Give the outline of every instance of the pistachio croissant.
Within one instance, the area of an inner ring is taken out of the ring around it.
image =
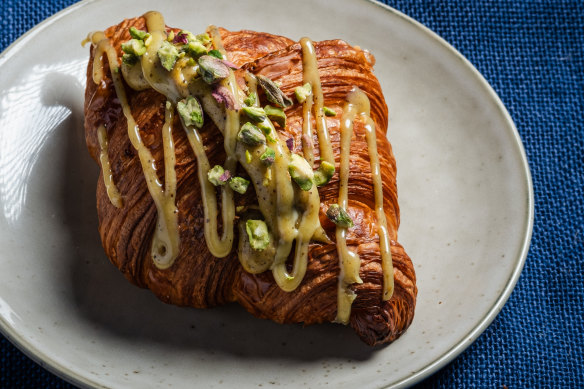
[[[85,95],[85,131],[88,150],[105,173],[104,153],[108,160],[112,180],[121,198],[119,207],[114,205],[106,180],[100,176],[97,185],[97,208],[102,244],[108,257],[132,283],[150,290],[164,302],[203,309],[236,301],[253,315],[283,323],[318,323],[334,321],[337,317],[340,266],[336,235],[338,228],[325,212],[339,200],[342,114],[346,111],[346,96],[356,87],[365,92],[370,104],[370,118],[375,125],[383,198],[393,275],[393,293],[387,301],[383,297],[384,283],[374,183],[366,134],[368,123],[359,116],[353,122],[348,173],[346,212],[354,226],[345,229],[346,247],[359,257],[358,276],[362,282],[348,284],[347,289],[353,296],[348,323],[365,343],[372,345],[391,342],[405,331],[413,319],[417,290],[412,262],[396,239],[399,220],[395,160],[385,133],[388,124],[387,108],[379,83],[373,74],[372,56],[340,40],[313,42],[322,90],[322,103],[333,116],[324,117],[334,158],[335,172],[324,185],[312,188],[310,194],[320,200],[315,212],[320,238],[311,238],[306,245],[306,267],[299,283],[293,290],[284,290],[271,271],[249,272],[238,258],[238,240],[247,239],[245,225],[247,218],[265,219],[270,233],[276,234],[266,215],[258,212],[262,188],[243,158],[256,158],[248,151],[255,150],[238,137],[237,150],[240,162],[229,174],[251,182],[244,194],[234,193],[236,216],[232,249],[222,258],[211,255],[203,226],[209,222],[200,174],[201,163],[187,134],[184,116],[171,109],[183,95],[174,99],[153,88],[132,88],[124,81],[122,91],[114,85],[121,70],[111,65],[136,59],[126,57],[128,49],[122,50],[122,44],[136,37],[128,31],[149,31],[146,16],[127,20],[104,31],[104,37],[115,52],[115,61],[107,61],[107,51],[97,52],[102,58],[103,74],[96,84],[96,42],[92,46]],[[270,80],[289,99],[305,83],[302,45],[284,37],[250,31],[234,32],[218,29],[226,58],[219,59],[227,64],[239,90],[249,94],[249,79]],[[152,254],[153,240],[160,225],[160,210],[144,169],[144,153],[128,135],[130,113],[137,126],[138,138],[149,152],[148,160],[163,188],[173,174],[176,188],[170,201],[174,205],[179,243],[175,258],[167,267],[157,266]],[[243,113],[243,97],[232,94],[222,98],[220,83],[202,86],[210,90],[222,112],[208,111],[205,98],[198,97],[204,109],[202,127],[194,129],[200,138],[209,166],[227,164],[226,129],[220,127],[229,112],[237,112],[241,124],[254,121]],[[303,149],[312,145],[315,161],[322,160],[319,134],[305,135],[303,104],[284,104],[285,122],[272,126],[276,133],[265,132],[267,139],[260,147],[285,143],[288,147],[280,158],[303,154]],[[162,33],[174,46],[184,44],[181,30],[166,27]],[[169,129],[173,141],[174,169],[168,170],[169,156],[163,128]],[[257,107],[273,104],[269,91],[257,88]],[[292,272],[295,246],[301,245],[297,240],[282,266],[286,274]],[[309,196],[286,177],[296,197]],[[218,217],[218,233],[229,227]],[[262,252],[250,250],[258,259],[267,254],[269,247]],[[271,248],[277,252],[277,240],[273,235]],[[212,196],[221,204],[221,197],[218,192]],[[314,128],[317,115],[309,117]],[[104,144],[100,136],[107,136],[107,149]],[[130,112],[123,112],[126,102]]]

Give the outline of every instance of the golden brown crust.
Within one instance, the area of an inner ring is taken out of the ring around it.
[[[205,308],[236,301],[254,315],[283,323],[298,322],[309,324],[334,320],[336,313],[337,279],[339,268],[335,244],[310,243],[307,273],[300,287],[292,293],[284,292],[276,285],[270,271],[255,276],[243,271],[235,253],[221,259],[214,258],[208,251],[203,235],[203,212],[194,156],[177,119],[173,128],[177,159],[177,205],[179,212],[181,248],[174,265],[166,270],[156,269],[150,257],[151,240],[156,220],[156,209],[147,188],[139,160],[127,136],[126,121],[114,91],[107,67],[104,81],[98,86],[91,80],[92,64],[90,59],[85,100],[85,123],[87,146],[96,162],[100,153],[95,130],[105,123],[110,141],[109,155],[114,180],[123,197],[124,207],[118,210],[109,201],[103,180],[97,180],[97,207],[100,224],[99,229],[106,254],[131,282],[150,289],[163,301],[174,304]],[[355,228],[350,229],[347,236],[348,245],[359,254],[362,260],[360,275],[365,283],[353,286],[357,294],[351,316],[351,325],[365,342],[371,345],[395,340],[409,325],[413,317],[416,297],[415,275],[411,261],[397,240],[399,217],[395,176],[395,161],[384,132],[387,127],[387,108],[378,82],[364,53],[340,40],[315,42],[326,107],[341,111],[348,91],[355,85],[366,92],[371,102],[371,115],[377,126],[378,147],[381,164],[385,208],[390,234],[394,268],[395,294],[388,303],[381,300],[382,277],[371,173],[363,124],[356,120],[351,148],[349,191],[349,210],[355,222]],[[282,83],[282,90],[289,95],[302,83],[302,66],[300,46],[286,38],[252,31],[231,32],[220,28],[224,46],[233,62],[254,73],[260,73]],[[163,172],[160,130],[164,120],[164,97],[151,90],[139,92],[126,88],[133,115],[140,128],[142,136],[157,162],[158,172]],[[201,133],[211,165],[224,162],[223,138],[217,128],[208,119]],[[294,137],[297,152],[301,146],[302,112],[297,104],[286,110],[288,121],[286,128],[278,130],[284,138]],[[338,174],[329,184],[319,189],[321,200],[321,222],[330,237],[334,237],[334,226],[324,215],[323,210],[338,198]],[[130,38],[127,30],[130,25],[145,29],[144,18],[135,18],[107,29],[106,34],[120,54],[120,43]],[[338,115],[327,120],[336,160],[340,150]],[[254,202],[254,192],[236,199],[241,205]],[[318,146],[316,135],[312,142]]]

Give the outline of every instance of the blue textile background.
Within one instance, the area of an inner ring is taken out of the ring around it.
[[[535,223],[532,244],[522,275],[508,302],[489,328],[458,358],[418,386],[442,388],[463,387],[515,388],[538,387],[584,387],[584,108],[584,8],[582,0],[523,0],[509,1],[497,0],[465,1],[396,0],[384,2],[421,22],[447,40],[474,64],[499,94],[514,120],[524,143],[531,167],[535,192]],[[67,388],[71,386],[34,363],[0,335],[0,388]],[[75,2],[75,0],[33,1],[1,0],[0,19],[3,32],[0,36],[1,51],[26,31],[49,16]]]

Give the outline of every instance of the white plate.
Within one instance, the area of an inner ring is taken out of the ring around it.
[[[0,244],[0,321],[2,332],[33,359],[80,386],[125,388],[167,387],[295,387],[372,388],[412,384],[445,365],[475,340],[501,309],[518,279],[529,245],[533,216],[533,194],[527,162],[516,128],[499,99],[478,72],[460,54],[425,27],[394,10],[365,1],[300,1],[172,1],[137,0],[133,1],[92,1],[76,4],[33,29],[0,56]],[[255,319],[235,305],[207,311],[179,308],[160,303],[150,292],[130,285],[103,254],[97,231],[94,191],[99,171],[86,152],[83,127],[83,96],[88,49],[79,44],[89,31],[101,29],[151,9],[163,11],[169,24],[201,32],[211,22],[232,29],[257,29],[298,39],[306,35],[315,39],[340,38],[369,49],[377,58],[376,71],[390,108],[389,136],[397,158],[399,197],[403,215],[399,238],[415,263],[419,290],[415,319],[407,333],[387,348],[368,348],[349,329],[332,324],[305,328]]]

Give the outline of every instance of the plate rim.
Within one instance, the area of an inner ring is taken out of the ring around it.
[[[520,135],[513,120],[503,102],[490,84],[472,63],[453,46],[435,32],[420,22],[400,11],[377,0],[352,0],[374,5],[402,20],[411,24],[461,61],[464,66],[471,71],[475,79],[494,102],[499,112],[513,135],[514,144],[517,154],[520,158],[524,180],[523,184],[527,189],[527,213],[523,220],[525,229],[520,251],[513,270],[509,276],[504,287],[491,307],[470,331],[465,334],[461,339],[439,357],[409,376],[389,385],[382,384],[379,388],[395,388],[409,386],[419,382],[433,374],[452,361],[472,344],[481,335],[497,316],[509,298],[517,283],[526,261],[529,250],[533,232],[534,218],[534,194],[533,183],[528,160]],[[45,369],[59,377],[75,385],[89,388],[100,387],[107,387],[96,380],[73,371],[62,363],[50,357],[18,333],[15,328],[0,315],[0,332],[9,341],[28,357]],[[65,16],[86,6],[103,0],[83,0],[65,8],[35,25],[9,45],[0,54],[0,68],[4,65],[18,50],[42,30]]]

